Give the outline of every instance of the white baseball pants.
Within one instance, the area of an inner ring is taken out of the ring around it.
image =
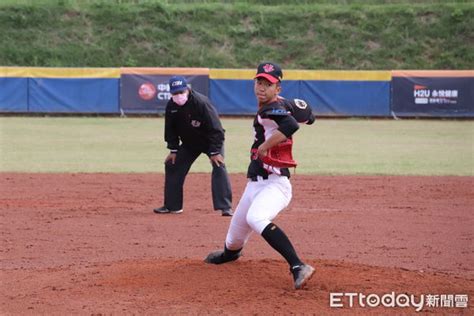
[[[290,181],[287,177],[272,174],[265,180],[259,176],[257,181],[249,181],[236,209],[231,221],[226,238],[226,247],[230,250],[237,250],[243,248],[253,231],[261,234],[267,225],[290,203],[292,196],[292,189]]]

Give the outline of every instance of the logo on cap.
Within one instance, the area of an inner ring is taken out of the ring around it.
[[[169,83],[170,94],[175,94],[183,91],[187,89],[188,88],[186,79],[182,76],[174,76],[170,78]]]
[[[263,67],[264,71],[268,73],[274,71],[275,69],[273,65],[271,64],[265,64]]]

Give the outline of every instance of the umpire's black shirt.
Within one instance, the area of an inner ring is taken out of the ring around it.
[[[182,106],[177,105],[171,98],[167,103],[165,117],[165,133],[164,137],[167,144],[167,148],[173,152],[177,151],[180,144],[188,149],[205,153],[211,156],[220,153],[224,142],[224,130],[219,119],[217,111],[206,96],[190,89],[189,92],[188,101]]]

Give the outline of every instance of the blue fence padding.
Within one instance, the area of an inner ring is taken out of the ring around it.
[[[29,93],[29,112],[36,112],[67,113],[119,113],[119,79],[111,78],[89,78],[85,79],[81,78],[53,78],[30,78]]]
[[[282,90],[280,94],[282,96],[288,99],[302,98],[301,91],[301,82],[299,81],[283,81],[282,84]],[[253,94],[253,89],[251,93]]]
[[[301,98],[308,102],[312,107],[316,114],[332,116],[390,116],[390,81],[313,81],[289,80],[282,82],[282,96],[289,99],[296,98]],[[253,90],[253,80],[210,79],[210,98],[220,114],[254,114],[256,110],[256,99]]]
[[[257,102],[254,92],[253,70],[216,69],[212,71],[206,68],[204,72],[185,68],[158,68],[154,69],[142,68],[52,68],[30,67],[0,67],[0,113],[91,113],[116,114],[123,113],[121,107],[137,113],[161,113],[164,105],[159,108],[151,106],[140,107],[142,100],[151,101],[138,85],[129,91],[136,98],[126,103],[120,93],[124,83],[124,74],[147,73],[153,74],[158,70],[167,75],[182,71],[187,74],[204,74],[210,79],[203,86],[220,114],[229,115],[254,115],[257,109]],[[446,71],[420,71],[382,71],[372,72],[334,71],[291,71],[282,84],[282,96],[289,99],[298,98],[305,99],[319,116],[361,116],[384,117],[394,116],[459,117],[474,117],[474,99],[473,86],[474,70]],[[155,98],[166,84],[156,85]],[[193,84],[198,91],[203,89]]]
[[[256,105],[256,100],[253,91],[253,81],[245,80],[219,79],[220,80],[210,79],[209,98],[220,114],[246,114],[255,113]]]
[[[2,77],[4,78],[0,78],[0,112],[28,112],[28,78]]]
[[[390,81],[301,81],[300,93],[300,97],[312,105],[313,109],[317,114],[335,116],[386,116],[390,115]]]

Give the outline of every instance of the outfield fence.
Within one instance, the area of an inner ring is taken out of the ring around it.
[[[253,92],[253,78],[256,70],[244,69],[174,68],[52,68],[30,67],[0,67],[0,113],[66,113],[89,114],[162,114],[170,97],[168,79],[173,75],[182,75],[186,77],[192,88],[208,96],[214,104],[221,115],[250,115],[255,113],[255,98]],[[286,70],[282,84],[282,96],[289,98],[301,98],[310,103],[318,116],[339,117],[461,117],[470,118],[474,117],[474,70],[444,71],[337,71]]]

